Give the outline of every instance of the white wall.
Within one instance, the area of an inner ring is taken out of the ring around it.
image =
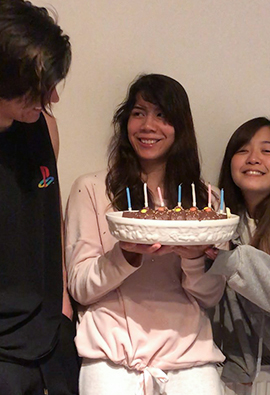
[[[54,108],[60,130],[61,148],[59,162],[59,169],[64,205],[68,196],[72,182],[81,174],[106,167],[106,149],[111,131],[111,121],[114,110],[124,97],[129,83],[141,72],[153,72],[166,74],[180,81],[186,89],[189,96],[202,158],[203,174],[207,182],[216,183],[221,160],[228,138],[239,125],[252,117],[261,116],[270,116],[270,0],[48,0],[32,0],[37,5],[54,6],[59,16],[59,22],[66,33],[70,35],[73,48],[73,59],[72,68],[61,96],[61,102]]]

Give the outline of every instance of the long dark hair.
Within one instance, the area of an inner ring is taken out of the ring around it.
[[[116,111],[113,119],[114,131],[108,150],[109,157],[108,164],[109,169],[106,180],[107,193],[114,207],[119,210],[127,210],[126,187],[130,188],[132,208],[139,209],[143,207],[143,184],[141,178],[141,168],[140,163],[128,139],[127,124],[138,94],[145,100],[158,106],[164,114],[166,119],[175,128],[175,140],[169,151],[166,165],[164,181],[164,197],[167,201],[169,209],[177,205],[177,186],[182,183],[182,205],[187,208],[191,206],[191,183],[194,182],[196,189],[197,206],[201,208],[207,204],[207,194],[205,186],[200,177],[200,165],[194,126],[187,93],[181,84],[168,76],[157,74],[140,75],[132,84],[129,89],[125,100]],[[153,206],[151,197],[148,202]]]
[[[261,128],[266,126],[270,128],[270,120],[264,117],[259,117],[250,120],[241,125],[233,134],[230,139],[227,146],[221,168],[219,180],[219,187],[224,188],[226,205],[230,208],[233,213],[243,215],[246,211],[245,200],[240,188],[233,181],[231,173],[231,161],[234,155],[241,147],[250,142],[252,138]],[[269,220],[270,216],[270,194],[255,207],[254,217],[257,227],[255,234],[250,244],[270,254],[270,224]]]
[[[25,96],[30,103],[39,99],[44,110],[50,98],[51,93],[56,84],[65,78],[68,72],[71,61],[71,48],[68,36],[64,34],[59,26],[45,8],[32,5],[30,1],[16,0],[0,0],[0,98],[8,100]]]

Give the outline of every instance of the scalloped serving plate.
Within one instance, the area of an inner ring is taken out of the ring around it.
[[[106,216],[111,234],[118,240],[142,244],[148,244],[159,243],[165,245],[198,245],[223,243],[232,239],[237,227],[239,220],[239,216],[232,214],[230,218],[218,220],[206,220],[202,221],[192,220],[183,221],[163,220],[155,220],[128,218],[122,216],[123,212],[108,212]]]

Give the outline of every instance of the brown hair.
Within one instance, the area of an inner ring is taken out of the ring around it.
[[[71,49],[68,35],[64,35],[60,27],[48,13],[45,8],[32,5],[30,1],[16,0],[1,0],[0,7],[0,98],[8,100],[25,96],[28,101],[32,101],[39,100],[44,110],[47,103],[49,102],[51,93],[57,83],[66,77],[71,63]]]
[[[109,171],[106,180],[107,193],[114,207],[119,210],[127,210],[126,187],[130,187],[131,200],[133,209],[139,209],[143,207],[143,184],[141,180],[141,166],[128,138],[127,126],[130,114],[135,104],[138,93],[147,101],[159,106],[166,119],[175,128],[175,141],[169,151],[165,172],[164,197],[168,202],[168,207],[172,209],[177,203],[177,193],[178,185],[182,183],[182,198],[183,206],[187,208],[191,206],[191,182],[195,183],[198,207],[205,207],[207,200],[207,194],[205,186],[200,177],[200,165],[196,137],[187,93],[181,84],[168,76],[157,74],[140,75],[129,88],[126,99],[119,107],[115,113],[113,120],[114,128],[114,133],[108,149],[109,157],[108,163]],[[153,203],[150,197],[149,202],[151,207]]]

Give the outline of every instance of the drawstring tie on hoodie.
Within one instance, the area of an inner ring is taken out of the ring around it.
[[[164,393],[166,383],[169,381],[168,377],[161,369],[152,367],[146,367],[141,373],[136,394],[137,395],[153,395],[154,391],[154,383],[156,382],[158,385],[160,389],[159,393],[161,394]]]

